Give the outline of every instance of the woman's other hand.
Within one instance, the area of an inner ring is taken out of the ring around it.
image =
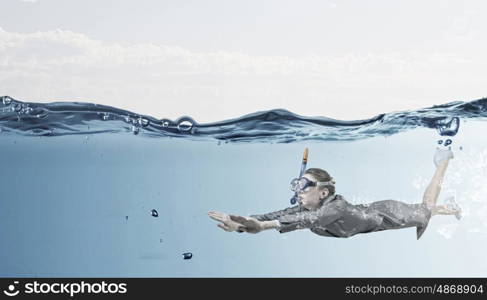
[[[221,223],[217,225],[219,227],[224,230],[228,232],[239,231],[237,232],[242,232],[246,231],[245,226],[231,219],[229,215],[225,213],[215,211],[211,211],[207,213],[211,218]]]

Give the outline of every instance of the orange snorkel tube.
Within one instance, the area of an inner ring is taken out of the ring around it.
[[[300,174],[298,178],[302,177],[305,171],[307,163],[308,157],[308,148],[305,148],[303,155],[303,157],[301,167]],[[292,205],[296,204],[298,196],[298,195],[296,192],[295,195],[291,198],[290,202]]]

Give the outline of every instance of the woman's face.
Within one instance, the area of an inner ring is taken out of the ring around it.
[[[316,186],[309,186],[303,190],[298,193],[298,202],[304,207],[310,210],[314,210],[320,207],[320,203],[323,198],[327,197],[329,193],[328,189],[325,188],[321,190]],[[311,181],[316,182],[317,180],[310,174],[306,174],[302,176]]]

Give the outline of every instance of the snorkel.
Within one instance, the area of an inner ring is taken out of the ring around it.
[[[298,178],[302,177],[305,171],[307,163],[308,157],[308,148],[305,148],[303,155],[303,156],[300,173]],[[291,197],[290,202],[292,205],[296,204],[298,197],[297,191],[292,198]]]

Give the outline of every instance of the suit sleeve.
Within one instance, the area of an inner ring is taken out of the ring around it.
[[[256,215],[250,215],[250,217],[254,218],[260,221],[267,221],[276,220],[280,217],[282,216],[295,214],[304,210],[299,206],[292,206],[294,207],[289,207],[285,209],[277,211],[264,214]]]
[[[319,226],[324,227],[329,224],[337,220],[340,216],[339,210],[333,205],[327,205],[329,206],[324,206],[319,209],[315,211],[305,211],[292,214],[281,215],[277,219],[280,223],[279,232],[282,233],[290,232],[291,231],[301,229],[311,228]]]

